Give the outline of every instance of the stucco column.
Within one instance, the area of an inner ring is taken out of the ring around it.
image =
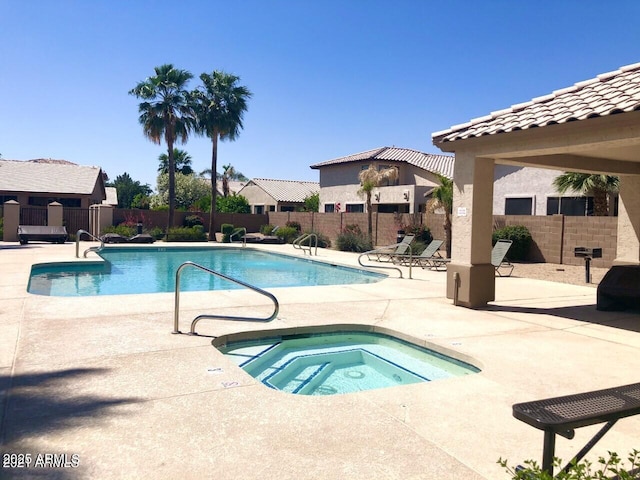
[[[618,219],[617,232],[617,253],[614,261],[614,265],[625,264],[640,264],[640,176],[620,175]]]
[[[3,204],[3,241],[8,242],[13,242],[18,241],[17,229],[18,229],[20,217],[20,204],[12,199]]]
[[[63,226],[63,206],[58,202],[53,202],[48,205],[47,211],[48,209],[47,216],[47,222],[48,226]]]
[[[453,188],[452,237],[452,261],[447,270],[447,298],[454,299],[457,291],[457,299],[458,305],[474,308],[483,306],[495,299],[495,270],[491,262],[491,241],[493,222],[493,195],[494,163],[493,159],[482,159],[465,152],[456,152]]]
[[[95,204],[90,206],[89,211],[89,231],[93,236],[98,237],[100,236],[105,228],[113,225],[113,206],[105,204]]]

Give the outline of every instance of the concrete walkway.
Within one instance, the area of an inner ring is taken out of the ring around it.
[[[67,454],[67,468],[0,468],[1,478],[112,479],[238,479],[505,479],[509,476],[495,463],[501,456],[514,463],[541,458],[542,433],[512,418],[511,408],[514,403],[638,382],[640,367],[640,314],[595,311],[596,288],[511,277],[496,279],[496,301],[483,311],[455,307],[445,296],[445,273],[413,269],[413,279],[389,278],[375,284],[271,289],[281,303],[279,318],[268,324],[203,320],[197,329],[203,336],[173,335],[173,294],[130,295],[74,298],[37,296],[25,293],[32,263],[74,260],[75,245],[30,244],[22,246],[0,242],[0,385],[2,400],[1,453],[31,454],[32,464],[39,454]],[[210,336],[260,329],[348,323],[381,326],[471,361],[483,370],[478,375],[357,393],[322,397],[296,396],[268,389],[236,367],[212,346]],[[200,312],[269,314],[269,303],[249,291],[188,292],[181,296],[182,330]],[[640,445],[640,417],[621,420],[593,450],[593,458],[612,450],[624,455]],[[557,439],[557,455],[568,460],[598,428],[579,429],[574,440]],[[319,249],[319,260],[357,266],[357,255]],[[255,247],[301,255],[289,245]]]

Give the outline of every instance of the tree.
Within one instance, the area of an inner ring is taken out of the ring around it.
[[[167,146],[168,164],[168,200],[169,204],[168,221],[168,228],[174,226],[175,194],[175,172],[174,143],[179,142],[185,143],[194,125],[194,112],[189,93],[186,89],[189,80],[193,77],[190,72],[174,68],[170,63],[155,68],[155,75],[139,83],[128,93],[144,101],[139,104],[139,122],[142,126],[145,136],[154,143],[159,144],[164,140]]]
[[[248,200],[243,196],[234,194],[229,196],[223,197],[217,197],[217,211],[221,213],[250,213],[250,206]]]
[[[236,172],[234,167],[230,164],[226,164],[228,165],[223,165],[222,184],[223,197],[228,197],[230,192],[229,189],[229,181],[236,176]]]
[[[193,93],[196,103],[197,129],[199,133],[205,135],[212,141],[211,177],[211,204],[209,224],[209,239],[214,238],[213,232],[217,189],[213,172],[217,172],[218,140],[235,140],[243,126],[243,117],[247,107],[247,101],[253,94],[244,86],[238,85],[240,77],[220,71],[214,71],[210,74],[203,73],[199,76],[204,85]]]
[[[186,210],[197,204],[202,197],[208,196],[209,192],[209,185],[207,179],[193,175],[187,175],[177,172],[175,175],[175,200],[176,208]],[[153,198],[152,206],[155,208],[168,203],[169,177],[168,172],[158,175],[157,184],[158,195]]]
[[[617,176],[613,176],[600,174],[592,174],[572,172],[566,172],[554,179],[553,183],[559,193],[563,194],[569,190],[573,190],[583,195],[592,194],[594,198],[594,216],[605,216],[609,214],[609,194],[617,192],[619,188],[619,180]]]
[[[451,229],[452,223],[451,218],[453,207],[453,180],[442,175],[436,174],[440,185],[433,190],[431,199],[428,206],[428,210],[433,213],[436,210],[443,209],[445,218],[443,225],[445,233],[445,239],[446,257],[451,259],[451,244],[452,240]]]
[[[398,176],[398,170],[394,167],[386,168],[378,171],[372,163],[367,169],[360,172],[358,177],[361,187],[358,191],[358,195],[366,195],[366,207],[368,215],[368,234],[370,241],[372,238],[372,211],[371,196],[373,189],[381,185],[385,181],[387,180],[391,183],[395,182]]]
[[[305,197],[303,211],[312,212],[319,212],[319,193],[317,192]]]
[[[115,180],[106,186],[111,186],[117,188],[118,203],[118,207],[127,209],[132,208],[137,208],[134,204],[134,199],[139,196],[142,197],[147,197],[153,192],[148,184],[143,185],[138,181],[134,181],[127,172],[117,176]]]
[[[192,158],[186,151],[180,149],[174,148],[174,163],[175,171],[187,175],[193,174],[194,172],[191,166]],[[158,168],[158,173],[168,173],[169,159],[167,153],[161,153],[158,158],[160,164]]]

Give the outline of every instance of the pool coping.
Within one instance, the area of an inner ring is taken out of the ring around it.
[[[511,417],[513,403],[633,383],[640,365],[640,315],[632,312],[596,312],[596,289],[517,277],[496,279],[496,300],[484,309],[472,310],[453,306],[445,294],[446,273],[414,269],[414,280],[389,277],[375,284],[333,287],[299,287],[276,289],[283,310],[270,325],[219,321],[202,323],[201,336],[171,335],[173,294],[127,295],[83,298],[35,296],[25,292],[32,263],[69,260],[73,246],[30,243],[21,247],[0,242],[0,407],[3,411],[0,435],[2,452],[80,454],[79,469],[40,471],[44,478],[203,478],[215,472],[217,478],[368,478],[440,478],[474,480],[502,478],[506,474],[495,462],[501,457],[517,463],[529,458],[539,460],[542,444],[539,433]],[[329,397],[303,398],[263,388],[211,346],[211,339],[245,331],[289,328],[300,331],[317,325],[353,323],[369,328],[389,329],[482,362],[482,372],[472,376]],[[262,306],[239,292],[185,292],[184,315],[197,314],[205,308],[234,312]],[[634,418],[619,422],[591,454],[596,456],[610,450],[625,455],[637,442],[640,420]],[[357,254],[318,249],[320,259],[357,266]],[[578,433],[575,441],[559,440],[556,453],[566,460],[581,440]],[[287,253],[291,245],[259,247]]]

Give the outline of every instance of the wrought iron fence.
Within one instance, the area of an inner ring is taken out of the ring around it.
[[[23,225],[46,226],[48,221],[48,212],[47,207],[38,207],[29,206],[25,207],[20,207],[20,218],[19,223]]]
[[[89,231],[89,209],[83,208],[70,208],[68,207],[63,209],[63,223],[66,228],[68,233],[75,233],[80,229]]]

